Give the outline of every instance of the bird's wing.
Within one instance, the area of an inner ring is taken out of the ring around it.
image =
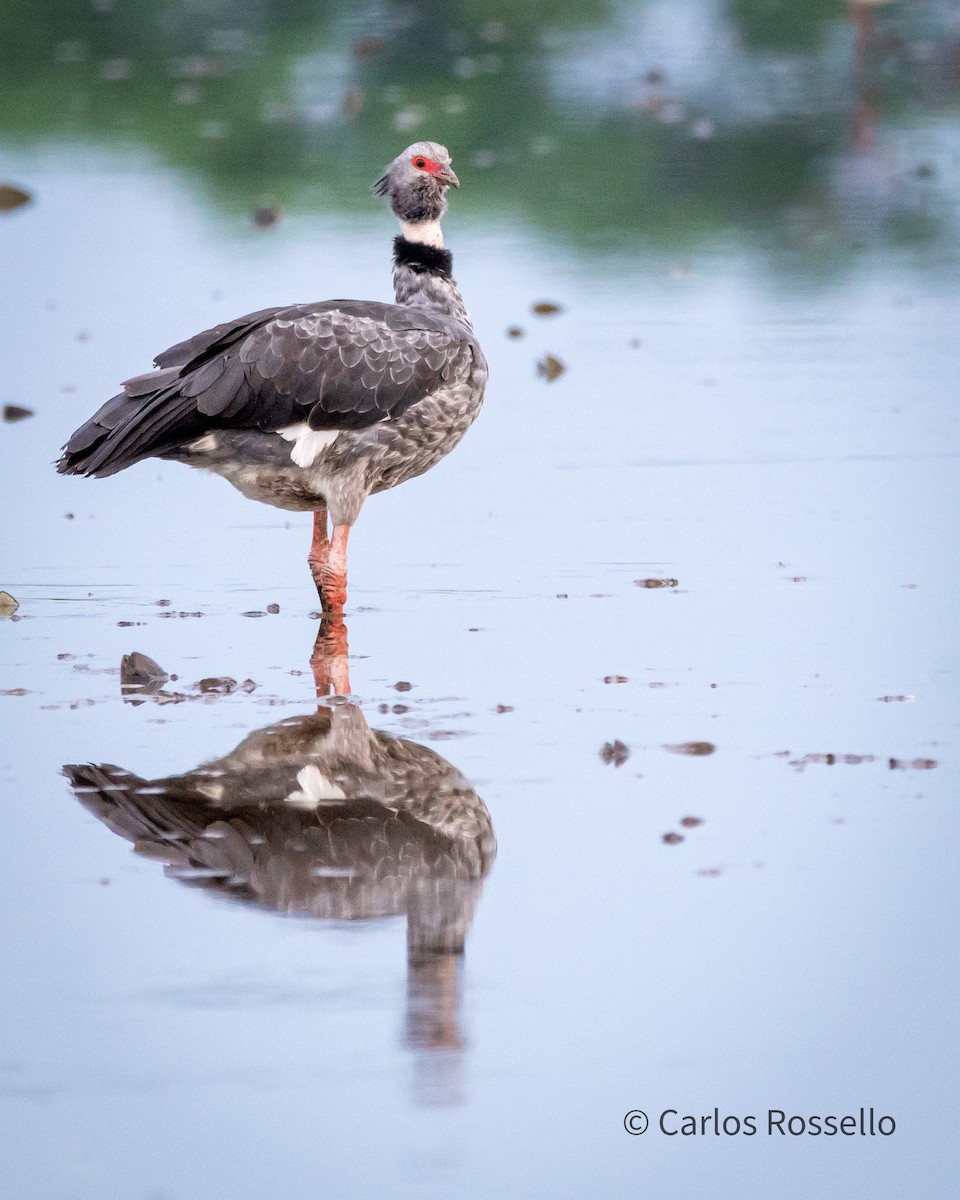
[[[346,300],[266,310],[226,323],[171,348],[155,359],[162,369],[127,381],[123,392],[109,401],[69,439],[58,467],[61,473],[109,475],[145,457],[176,448],[213,429],[234,427],[277,431],[305,421],[314,430],[358,429],[397,417],[481,357],[470,332],[450,317],[395,305]]]

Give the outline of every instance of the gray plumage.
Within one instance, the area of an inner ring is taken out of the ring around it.
[[[318,511],[326,505],[335,526],[352,526],[367,496],[423,473],[455,447],[480,410],[488,369],[450,269],[450,256],[428,240],[445,208],[444,187],[457,183],[446,149],[425,141],[409,147],[391,164],[377,188],[389,196],[404,233],[395,247],[395,304],[341,300],[265,309],[214,327],[156,356],[157,371],[134,377],[68,440],[58,466],[60,473],[107,476],[150,456],[172,459],[221,474],[249,497],[286,509]]]

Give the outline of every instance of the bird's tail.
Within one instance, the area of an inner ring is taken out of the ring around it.
[[[57,464],[58,473],[104,477],[115,473],[141,459],[157,453],[170,446],[169,434],[176,428],[175,442],[181,442],[196,402],[180,393],[181,368],[172,367],[133,378],[125,383],[123,391],[109,400],[70,437]]]

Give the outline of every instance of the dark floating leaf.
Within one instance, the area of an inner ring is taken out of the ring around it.
[[[617,675],[608,675],[603,678],[604,684],[619,684],[628,682],[628,677],[624,675],[615,674]]]
[[[498,714],[502,714],[512,712],[514,711],[514,707],[509,705],[497,704],[494,711]]]
[[[406,692],[412,690],[413,684],[407,681],[398,681],[393,686],[394,690],[401,692]]]
[[[714,753],[716,748],[714,744],[704,741],[694,741],[682,743],[665,745],[664,748],[673,753],[689,756],[706,756]]]
[[[2,410],[2,417],[5,422],[11,423],[23,420],[35,414],[34,410],[14,404],[5,404]]]
[[[604,743],[599,752],[599,757],[604,764],[613,764],[615,768],[619,768],[626,762],[630,755],[630,750],[623,742],[618,739],[611,742]]]
[[[530,309],[534,314],[543,316],[550,315],[560,314],[563,310],[562,306],[556,303],[548,301],[542,301],[533,304]]]
[[[671,831],[662,835],[662,840],[665,845],[675,845],[683,842],[685,838],[681,834]]]
[[[937,760],[922,758],[916,758],[912,760],[906,760],[894,758],[889,758],[889,769],[894,770],[896,769],[905,770],[911,769],[916,770],[927,770],[935,768],[938,765]]]
[[[695,816],[684,816],[679,823],[683,828],[693,828],[703,824],[703,819]]]
[[[552,354],[547,353],[537,364],[537,373],[548,382],[552,382],[566,371],[566,366],[561,360]]]
[[[519,326],[509,326],[506,332],[508,338],[515,339],[519,339],[526,335],[523,328]]]
[[[158,691],[169,678],[168,673],[148,656],[139,652],[133,652],[122,657],[120,668],[120,683],[123,690],[152,694]]]
[[[280,613],[280,608],[279,604],[275,603],[271,603],[266,606],[266,610],[268,614],[274,615]]]
[[[0,212],[9,212],[28,204],[32,199],[31,195],[18,187],[8,184],[0,184]]]
[[[909,702],[917,700],[915,695],[886,695],[878,698],[879,701],[887,703],[894,702]]]
[[[281,214],[279,208],[264,206],[255,208],[253,215],[253,222],[255,226],[260,229],[266,229],[272,227],[280,220]]]
[[[677,588],[679,581],[675,578],[663,577],[665,578],[650,578],[638,579],[633,581],[636,586],[648,589],[667,588]]]

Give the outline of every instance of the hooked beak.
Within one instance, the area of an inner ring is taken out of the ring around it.
[[[460,185],[458,178],[450,166],[441,166],[434,177],[444,186],[452,186],[459,189]]]

